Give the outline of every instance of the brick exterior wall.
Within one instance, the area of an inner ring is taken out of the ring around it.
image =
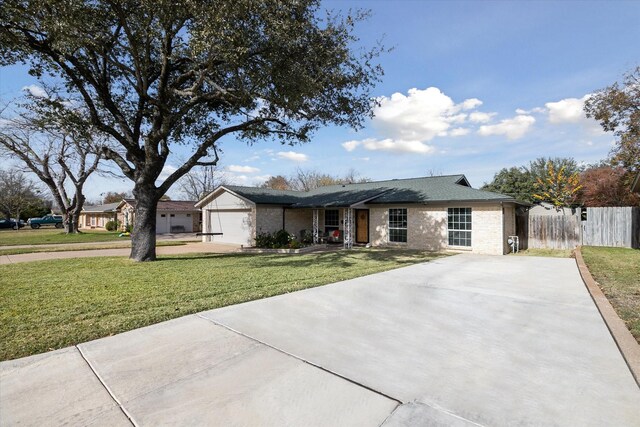
[[[255,210],[256,218],[255,216],[256,232],[259,233],[274,233],[282,229],[282,224],[283,208],[279,206],[270,206],[258,205]]]
[[[300,231],[303,230],[307,230],[312,231],[313,225],[312,209],[285,209],[285,230],[299,239],[301,238]]]
[[[502,208],[501,204],[477,204],[470,203],[457,205],[452,204],[436,206],[383,206],[370,208],[370,239],[373,246],[395,246],[413,249],[423,249],[436,251],[448,249],[447,210],[451,207],[472,207],[472,245],[469,251],[473,253],[502,255],[508,249],[505,243],[503,225],[508,227],[515,232],[515,210],[511,205],[509,209],[505,209],[505,219],[503,220]],[[407,208],[407,243],[388,242],[388,208]],[[465,250],[457,247],[454,250]]]

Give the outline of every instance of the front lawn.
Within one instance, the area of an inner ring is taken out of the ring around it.
[[[638,342],[640,343],[640,250],[635,249],[600,247],[588,247],[583,247],[581,251],[586,264],[590,272],[620,317],[625,323]]]
[[[129,241],[129,237],[118,237],[119,232],[93,231],[84,231],[81,233],[67,234],[59,229],[51,228],[43,228],[35,230],[26,227],[18,231],[9,229],[0,231],[0,246],[27,245],[54,244],[77,243],[103,242],[116,240]]]
[[[54,252],[63,252],[70,251],[91,250],[108,249],[131,248],[131,241],[124,238],[122,242],[118,242],[99,244],[90,244],[85,245],[81,244],[71,245],[39,246],[36,245],[28,247],[24,247],[4,249],[0,246],[0,256],[5,255],[13,255],[33,253]],[[156,246],[179,246],[186,245],[186,242],[182,241],[157,241]]]
[[[134,263],[125,258],[85,258],[14,264],[0,266],[0,360],[12,359],[59,348],[118,333],[192,313],[339,281],[434,259],[443,255],[416,251],[389,249],[354,249],[356,250],[289,256],[266,254],[193,254],[186,256],[163,257],[158,262]]]

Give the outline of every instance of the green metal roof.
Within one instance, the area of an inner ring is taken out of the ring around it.
[[[409,204],[413,203],[422,204],[438,202],[467,201],[506,201],[517,202],[514,198],[507,195],[475,189],[470,187],[464,175],[443,176],[401,179],[320,187],[309,192],[273,190],[251,187],[225,186],[230,190],[258,204],[272,204],[287,205],[293,207],[346,207],[365,202],[369,204]]]

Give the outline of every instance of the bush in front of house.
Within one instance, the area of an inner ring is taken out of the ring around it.
[[[258,248],[277,249],[297,249],[303,247],[302,243],[296,240],[295,236],[291,235],[285,230],[280,230],[274,233],[262,232],[258,233],[255,240],[256,242],[255,246]]]
[[[119,221],[113,220],[109,220],[105,225],[105,229],[108,231],[117,231],[119,227]]]

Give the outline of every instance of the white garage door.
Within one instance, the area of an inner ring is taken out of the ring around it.
[[[247,245],[251,245],[251,230],[250,211],[209,211],[209,220],[210,232],[215,233],[223,233],[212,237],[211,241],[221,243],[229,243]]]
[[[188,232],[193,232],[193,220],[190,213],[158,213],[156,219],[156,233],[159,234],[171,233]]]

